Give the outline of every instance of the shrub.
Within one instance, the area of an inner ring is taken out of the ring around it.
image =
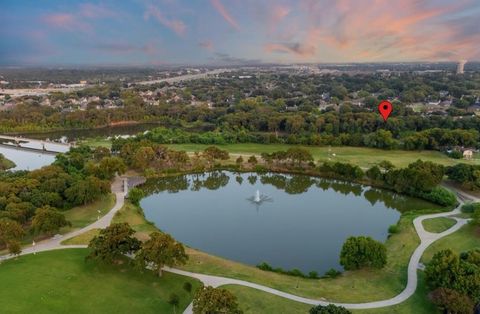
[[[477,203],[467,203],[462,206],[462,211],[466,213],[473,213],[476,209],[480,209],[480,202],[475,202]]]
[[[336,278],[342,274],[343,273],[333,268],[332,268],[325,272],[325,273],[324,277],[329,278]]]
[[[144,194],[143,190],[137,188],[133,188],[129,191],[128,196],[128,198],[132,204],[136,205],[137,206],[139,205],[140,201],[144,196]]]
[[[360,237],[349,237],[343,245],[340,256],[340,264],[347,270],[354,270],[366,267],[383,268],[387,261],[386,247],[383,243],[376,241],[370,237],[358,236]]]
[[[419,194],[421,197],[434,203],[444,206],[449,206],[454,205],[457,203],[457,199],[454,193],[442,187],[436,186],[438,187],[433,188],[430,192],[424,192]]]
[[[396,224],[392,225],[390,225],[388,229],[389,234],[394,234],[399,233],[400,229],[398,225]]]
[[[351,312],[345,308],[341,306],[337,306],[332,304],[330,304],[326,306],[318,305],[310,309],[309,313],[312,314],[351,314]]]

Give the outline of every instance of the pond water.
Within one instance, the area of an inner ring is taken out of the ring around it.
[[[307,273],[314,270],[321,274],[331,268],[342,269],[338,262],[341,247],[347,237],[363,235],[370,236],[379,241],[385,241],[388,235],[388,227],[398,221],[401,211],[425,208],[436,208],[433,204],[420,200],[360,185],[304,176],[276,174],[235,173],[224,171],[196,174],[165,178],[146,182],[145,189],[149,195],[140,202],[146,217],[161,230],[171,234],[178,240],[189,246],[211,254],[252,265],[267,262],[274,267],[289,269],[297,268]],[[263,201],[259,204],[254,202],[258,190]]]
[[[4,155],[4,157],[12,161],[16,164],[16,167],[9,170],[34,170],[50,164],[55,160],[55,155],[44,154],[36,152],[26,151],[20,150],[13,147],[12,148],[0,146],[0,154]]]
[[[144,132],[153,128],[160,126],[159,124],[151,123],[143,123],[139,124],[122,125],[109,127],[89,129],[69,130],[57,131],[34,133],[22,133],[21,136],[27,138],[43,140],[62,141],[67,141],[69,142],[89,138],[118,136],[133,135]]]

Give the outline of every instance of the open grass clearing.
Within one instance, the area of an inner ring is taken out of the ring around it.
[[[423,226],[426,231],[433,233],[440,233],[448,229],[454,225],[456,224],[456,220],[455,220],[451,218],[443,217],[439,217],[437,218],[427,219],[422,221]]]
[[[174,313],[173,306],[168,303],[168,299],[171,293],[177,294],[180,298],[180,303],[177,309],[177,313],[181,313],[191,301],[192,295],[183,289],[183,284],[189,281],[193,286],[194,290],[200,286],[199,281],[174,274],[166,273],[160,278],[150,271],[141,272],[127,265],[110,266],[102,265],[92,262],[85,262],[85,257],[88,253],[88,249],[66,249],[27,255],[3,262],[0,267],[0,303],[2,307],[1,313]]]

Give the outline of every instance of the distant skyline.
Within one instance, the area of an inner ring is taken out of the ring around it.
[[[0,15],[0,65],[127,65],[211,64],[341,62],[452,61],[465,60],[480,61],[480,1],[476,0],[300,0],[273,1],[269,0],[134,0],[116,1],[2,0]]]

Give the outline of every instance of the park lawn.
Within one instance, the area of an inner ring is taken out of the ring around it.
[[[220,287],[233,293],[237,298],[240,308],[244,314],[261,314],[277,313],[300,314],[306,314],[312,306],[310,305],[294,301],[278,296],[259,290],[243,286],[235,285],[227,285]]]
[[[174,293],[180,297],[180,303],[176,311],[181,314],[192,299],[192,295],[184,290],[183,286],[185,282],[191,282],[194,291],[200,286],[200,281],[170,273],[166,273],[160,278],[150,271],[139,272],[139,270],[126,265],[111,266],[101,265],[91,261],[85,263],[85,257],[88,253],[88,249],[65,249],[22,256],[16,259],[3,262],[0,268],[0,303],[2,307],[1,313],[153,313],[174,313],[173,306],[168,303],[169,296]]]
[[[63,241],[60,243],[63,245],[88,245],[93,238],[99,234],[100,229],[92,229],[77,236]]]
[[[415,151],[393,150],[385,150],[361,147],[346,147],[348,146],[336,147],[304,146],[281,144],[228,144],[226,145],[217,145],[219,148],[224,149],[233,154],[238,154],[246,156],[252,155],[258,155],[262,153],[269,153],[282,150],[286,150],[292,147],[303,147],[310,151],[316,161],[323,161],[332,160],[342,162],[348,162],[367,168],[379,163],[384,160],[388,160],[398,167],[404,167],[413,162],[419,159],[426,161],[430,161],[444,165],[454,165],[460,162],[464,162],[472,164],[480,164],[480,159],[477,158],[471,161],[453,159],[438,151]],[[168,146],[177,150],[184,150],[189,152],[201,151],[211,145],[193,144],[173,144]],[[334,158],[332,154],[336,154]]]
[[[283,298],[266,292],[247,287],[235,285],[228,285],[220,287],[226,289],[235,294],[241,309],[247,314],[261,314],[278,313],[301,314],[307,313],[313,306]],[[393,306],[381,308],[362,310],[349,310],[355,314],[408,314],[412,313],[419,314],[426,314],[437,313],[435,306],[428,300],[428,293],[425,285],[423,272],[419,272],[419,284],[414,295],[404,302],[400,304]]]
[[[475,248],[480,249],[480,227],[476,226],[472,224],[467,224],[459,230],[454,233],[443,238],[435,242],[427,249],[422,257],[422,263],[428,263],[436,252],[447,249],[451,249],[458,254]]]
[[[82,206],[75,207],[71,209],[64,212],[65,218],[73,224],[70,228],[66,228],[69,232],[73,229],[78,229],[86,226],[96,221],[100,217],[104,216],[106,214],[112,209],[115,204],[115,194],[109,194],[94,202],[90,204]]]
[[[388,262],[385,268],[381,270],[366,269],[357,271],[347,272],[335,279],[305,279],[263,271],[254,267],[207,254],[190,248],[187,251],[190,257],[186,265],[179,268],[190,271],[239,279],[257,283],[296,295],[318,299],[342,302],[363,302],[380,300],[390,298],[401,292],[406,284],[406,271],[409,259],[414,250],[419,245],[419,240],[412,223],[412,219],[425,212],[409,212],[402,215],[398,224],[401,232],[391,236],[386,242],[388,258]]]
[[[119,223],[126,222],[136,231],[135,236],[141,240],[145,240],[148,239],[150,233],[158,230],[153,223],[148,222],[145,218],[141,209],[135,206],[126,199],[124,207],[117,212],[113,218],[112,223]]]
[[[98,137],[94,138],[89,138],[81,141],[81,144],[89,146],[93,148],[100,147],[102,147],[111,148],[112,144],[111,140],[104,137]]]
[[[439,217],[437,218],[427,219],[422,221],[423,226],[426,231],[433,233],[440,233],[450,228],[454,225],[456,224],[456,220],[450,218],[444,217]]]

